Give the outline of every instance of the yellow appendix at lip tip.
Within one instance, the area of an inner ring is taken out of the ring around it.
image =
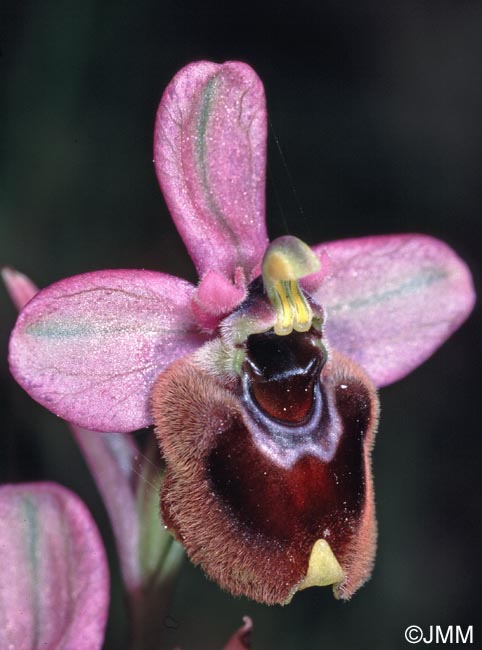
[[[273,241],[268,247],[263,258],[262,269],[263,282],[269,298],[277,314],[277,318],[274,328],[276,334],[282,336],[290,334],[294,330],[300,332],[308,331],[312,323],[312,311],[298,284],[298,280],[319,270],[320,262],[311,249],[303,242],[296,237],[284,236]]]

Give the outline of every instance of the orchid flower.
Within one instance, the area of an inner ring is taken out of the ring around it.
[[[446,244],[427,236],[408,234],[354,239],[309,246],[289,235],[268,243],[265,220],[266,111],[263,85],[247,64],[196,62],[180,71],[166,89],[160,104],[155,129],[154,160],[158,178],[173,219],[200,275],[198,286],[166,274],[143,270],[97,271],[62,280],[39,292],[21,312],[10,343],[10,365],[15,378],[33,398],[67,421],[92,430],[128,432],[154,423],[167,474],[160,494],[163,523],[184,546],[191,560],[228,591],[270,604],[287,603],[300,588],[331,584],[337,597],[347,599],[369,578],[375,556],[376,526],[370,455],[377,427],[379,406],[376,389],[402,378],[429,357],[469,314],[475,297],[468,268]]]

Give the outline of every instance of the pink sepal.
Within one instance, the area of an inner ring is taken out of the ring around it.
[[[194,291],[192,284],[174,277],[149,271],[119,270],[88,273],[63,280],[40,291],[21,312],[10,342],[10,364],[13,375],[26,391],[44,406],[68,421],[92,430],[122,432],[131,431],[151,424],[149,401],[153,383],[162,370],[172,361],[196,348],[204,341],[195,324],[190,306]]]
[[[445,243],[425,235],[406,234],[343,240],[313,247],[317,255],[328,255],[330,262],[330,275],[313,295],[326,310],[326,335],[331,345],[363,367],[377,386],[387,385],[403,377],[427,359],[469,315],[474,304],[475,296],[470,273],[465,263]]]
[[[241,266],[250,280],[253,267],[262,257],[268,241],[265,223],[265,183],[267,118],[264,91],[261,81],[248,65],[238,62],[228,62],[221,65],[205,61],[189,64],[177,74],[164,92],[157,115],[154,145],[154,160],[159,181],[169,210],[201,277],[209,270],[215,269],[232,280],[235,268]]]

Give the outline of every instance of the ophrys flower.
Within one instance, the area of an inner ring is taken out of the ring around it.
[[[65,419],[93,430],[129,431],[154,423],[168,470],[161,497],[164,522],[184,545],[190,557],[226,589],[268,603],[284,603],[305,586],[333,584],[337,596],[347,599],[370,576],[376,539],[370,457],[378,416],[376,388],[398,380],[426,359],[468,315],[473,303],[473,290],[467,267],[445,244],[424,235],[397,235],[341,241],[309,248],[294,237],[283,237],[268,245],[264,217],[264,181],[266,157],[266,110],[262,84],[247,64],[198,62],[185,67],[167,87],[158,112],[155,139],[155,166],[170,212],[199,272],[199,286],[153,271],[98,271],[61,281],[40,292],[21,313],[11,341],[10,358],[13,375],[34,398]]]

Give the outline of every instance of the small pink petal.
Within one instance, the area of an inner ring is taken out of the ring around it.
[[[158,177],[165,199],[175,223],[201,276],[212,268],[232,279],[236,267],[242,266],[248,279],[252,279],[252,269],[260,261],[267,244],[265,220],[266,114],[264,90],[260,80],[248,65],[238,62],[228,62],[221,65],[203,61],[187,65],[174,78],[164,93],[157,115],[154,146],[154,160]]]
[[[41,648],[67,648],[71,650],[96,650],[102,647],[109,600],[109,580],[106,556],[99,534],[90,514],[78,497],[59,485],[48,483],[8,485],[0,487],[0,546],[2,554],[2,568],[0,572],[0,648],[20,650],[37,650]]]
[[[224,648],[224,650],[249,650],[251,647],[251,639],[253,624],[251,618],[247,616],[243,616],[243,626],[237,630],[228,642]]]
[[[353,359],[365,369],[377,386],[384,386],[402,378],[428,358],[468,316],[473,306],[475,298],[471,277],[466,265],[445,243],[427,236],[410,234],[345,240],[320,245],[314,248],[316,253],[329,255],[331,268],[330,275],[313,295],[317,301],[325,307],[327,315],[326,328],[327,339],[336,350]]]
[[[20,314],[10,342],[10,367],[15,378],[33,398],[65,420],[92,430],[127,432],[150,424],[149,399],[152,385],[162,370],[172,361],[198,347],[204,340],[195,328],[190,307],[194,289],[191,284],[175,277],[148,271],[119,270],[88,273],[61,281],[39,292]]]
[[[246,289],[244,279],[244,274],[240,268],[241,273],[234,284],[223,275],[214,270],[208,271],[201,280],[194,296],[192,304],[193,312],[197,321],[202,328],[209,330],[214,330],[222,319],[240,305],[246,296]]]
[[[195,296],[195,300],[204,307],[205,310],[216,315],[223,315],[229,313],[242,302],[246,294],[246,290],[243,285],[237,286],[228,280],[221,274],[214,270],[207,272],[200,282]]]
[[[324,281],[330,274],[330,260],[328,254],[323,249],[321,250],[318,246],[317,254],[320,261],[320,269],[316,272],[302,278],[301,277],[300,283],[304,290],[310,294],[314,295]]]

